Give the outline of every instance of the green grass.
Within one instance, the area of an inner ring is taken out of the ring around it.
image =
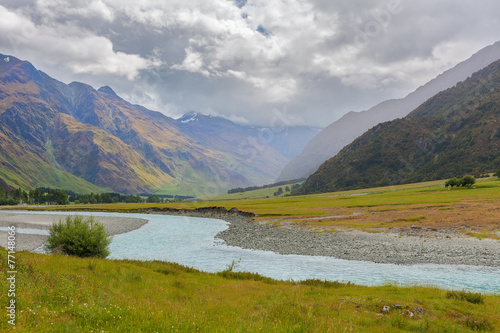
[[[369,189],[301,196],[255,199],[231,200],[203,200],[195,202],[188,202],[161,204],[113,204],[66,206],[55,206],[44,208],[48,210],[74,210],[83,209],[110,210],[114,211],[169,207],[190,209],[211,206],[219,206],[228,208],[235,207],[243,211],[249,211],[261,216],[299,216],[303,215],[314,216],[327,215],[330,208],[334,207],[357,208],[363,209],[371,207],[397,209],[407,209],[417,205],[442,206],[467,200],[482,200],[493,201],[500,200],[500,181],[497,177],[480,181],[471,189],[462,188],[449,190],[444,188],[444,181],[438,181]]]
[[[291,189],[294,184],[287,184],[287,185],[275,186],[273,187],[260,189],[238,193],[226,194],[212,197],[204,198],[204,200],[212,201],[227,200],[237,200],[254,199],[271,198],[275,197],[273,193],[277,192],[280,187],[283,189],[283,193],[276,197],[282,197],[286,195],[292,193],[289,191],[285,191],[287,186]],[[301,184],[300,182],[295,184]]]
[[[57,255],[41,255],[23,252],[18,254],[17,295],[17,332],[235,332],[464,332],[500,330],[500,295],[480,295],[481,302],[472,302],[466,297],[451,297],[449,292],[430,287],[404,287],[393,285],[371,287],[309,279],[303,282],[277,281],[254,274],[233,272],[229,267],[226,271],[214,274],[204,273],[175,264],[156,261],[146,262],[123,260],[87,259]],[[4,274],[6,262],[6,251],[1,251],[2,273],[0,284],[3,291],[9,289]],[[4,317],[0,323],[0,331],[6,332],[13,331]],[[388,304],[391,308],[390,313],[383,313],[382,308]],[[6,304],[7,294],[2,292],[2,304]]]
[[[460,300],[464,300],[470,303],[477,304],[483,304],[484,302],[484,296],[478,293],[473,293],[462,291],[448,291],[446,295],[447,298],[455,299]]]

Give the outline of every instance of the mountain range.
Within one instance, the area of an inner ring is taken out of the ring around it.
[[[27,61],[22,61],[14,57],[0,54],[0,176],[8,185],[32,188],[40,186],[67,189],[82,193],[110,190],[125,193],[153,193],[187,195],[203,195],[222,192],[230,188],[270,183],[274,181],[290,158],[297,154],[318,131],[314,128],[304,127],[291,128],[277,133],[272,140],[263,140],[259,134],[270,129],[238,125],[224,118],[207,116],[196,113],[190,113],[179,119],[173,119],[162,114],[128,102],[121,98],[109,87],[105,86],[96,90],[87,84],[76,82],[65,84],[38,70]]]
[[[475,73],[468,79],[432,97],[404,118],[382,123],[372,128],[344,148],[336,155],[321,165],[318,170],[311,175],[296,194],[304,194],[392,185],[449,178],[473,173],[482,174],[495,171],[500,167],[500,59],[485,68]]]
[[[350,112],[318,133],[307,145],[302,152],[285,166],[279,177],[280,181],[303,178],[308,176],[315,172],[322,163],[334,156],[343,148],[369,129],[380,123],[404,117],[427,100],[442,91],[454,86],[459,82],[465,80],[475,72],[500,59],[500,41],[479,51],[470,58],[438,76],[404,98],[385,101],[365,111],[357,112]]]

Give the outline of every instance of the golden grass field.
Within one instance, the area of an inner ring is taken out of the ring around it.
[[[422,233],[445,232],[474,237],[500,239],[500,180],[496,178],[479,179],[473,189],[460,188],[444,189],[444,181],[436,181],[387,187],[302,196],[254,199],[231,200],[220,197],[216,200],[206,200],[195,202],[189,202],[158,204],[112,204],[30,207],[26,209],[59,210],[80,210],[129,211],[146,210],[150,208],[162,209],[166,207],[179,209],[183,208],[188,209],[212,206],[219,206],[228,208],[235,207],[243,211],[254,212],[257,216],[255,220],[291,227],[312,229],[318,232],[343,230],[352,228],[372,232],[381,232],[388,231]]]

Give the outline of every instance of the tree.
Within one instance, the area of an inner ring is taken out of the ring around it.
[[[473,184],[474,185],[476,181],[474,177],[472,176],[467,176],[469,175],[462,177],[460,180],[460,184],[461,186],[471,188]]]
[[[455,177],[449,180],[445,183],[445,187],[450,187],[452,188],[456,186],[457,187],[466,187],[470,188],[475,184],[476,180],[474,177],[470,176],[467,175],[459,179]]]
[[[448,187],[454,188],[452,187],[458,186],[456,187],[460,186],[460,180],[455,177],[451,179],[446,182],[445,185],[446,189]]]
[[[496,173],[493,175],[500,178],[500,169],[498,169]]]
[[[148,196],[147,201],[149,203],[158,203],[160,202],[160,198],[156,195],[151,194],[151,195]]]
[[[46,201],[45,191],[41,188],[36,188],[38,189],[35,189],[32,195],[33,201],[34,199],[35,204],[44,204]]]
[[[111,196],[110,193],[103,193],[101,196],[103,204],[104,203],[112,203],[113,201]]]
[[[109,254],[109,246],[112,240],[108,235],[104,225],[96,221],[92,216],[84,220],[82,216],[74,215],[76,216],[67,216],[65,222],[59,220],[59,222],[51,225],[49,232],[49,236],[47,240],[46,248],[52,252],[56,249],[60,249],[64,254],[82,257],[89,257],[106,258]]]

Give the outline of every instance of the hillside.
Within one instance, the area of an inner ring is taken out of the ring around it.
[[[500,163],[500,61],[497,61],[466,80],[430,99],[404,118],[377,125],[350,144],[334,157],[322,164],[316,172],[310,176],[304,184],[296,193],[303,194],[390,185],[447,178],[463,174],[498,170]]]
[[[309,176],[318,169],[321,164],[338,153],[344,147],[350,143],[370,128],[380,123],[404,117],[428,99],[438,93],[455,85],[459,82],[465,80],[475,72],[487,66],[500,58],[500,41],[487,47],[478,52],[470,58],[445,72],[402,99],[389,100],[381,103],[366,111],[349,113],[323,130],[313,139],[307,145],[301,153],[287,164],[281,173],[279,180],[296,179]]]
[[[289,143],[279,148],[258,140],[258,128],[250,130],[222,118],[215,118],[201,126],[197,123],[188,124],[184,119],[176,120],[137,105],[133,105],[116,95],[110,87],[102,87],[97,90],[83,83],[74,82],[67,85],[38,70],[29,63],[10,56],[0,55],[0,106],[0,175],[9,185],[31,188],[39,186],[48,186],[87,192],[102,192],[105,188],[124,193],[153,192],[171,194],[199,194],[203,196],[223,192],[230,188],[263,184],[273,182],[289,158],[280,153],[280,149],[286,154],[288,148],[295,146],[300,136],[308,139],[315,134],[315,129],[306,129],[294,138],[287,139]]]

